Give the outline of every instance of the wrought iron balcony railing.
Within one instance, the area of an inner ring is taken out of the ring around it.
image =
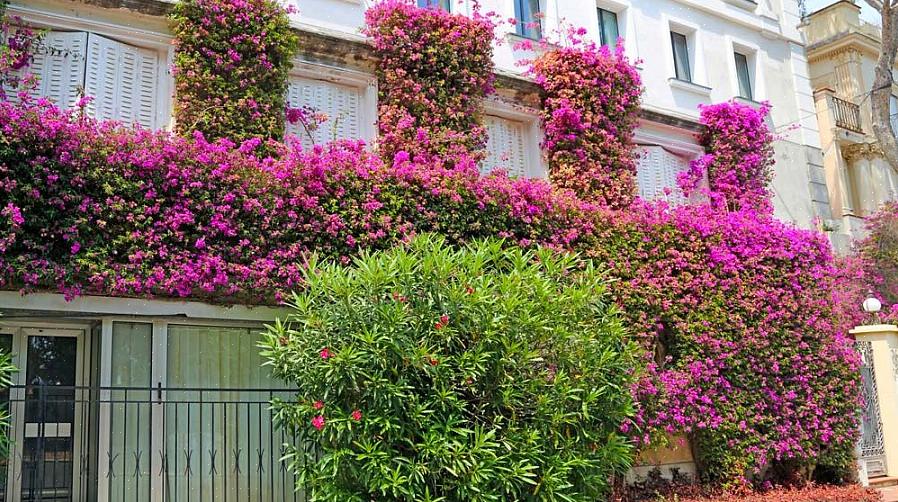
[[[235,501],[244,502],[305,501],[304,495],[295,489],[296,480],[285,457],[286,445],[295,444],[293,435],[273,424],[272,398],[292,399],[292,391],[281,389],[241,389],[29,386],[13,387],[0,397],[10,419],[7,431],[12,442],[0,461],[0,501],[101,501],[190,502]]]
[[[836,126],[842,128],[855,132],[863,132],[860,110],[860,106],[851,102],[836,97],[832,97],[833,111],[835,118]]]

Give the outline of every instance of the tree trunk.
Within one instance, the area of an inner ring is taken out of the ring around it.
[[[875,73],[875,77],[871,94],[873,129],[875,136],[886,159],[894,171],[898,174],[898,141],[891,126],[890,103],[893,78],[892,72],[895,62],[898,45],[898,7],[890,5],[893,0],[884,1],[881,10],[882,26],[881,37],[882,41],[880,54]]]

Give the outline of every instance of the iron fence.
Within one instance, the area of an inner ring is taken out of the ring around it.
[[[274,398],[291,399],[294,393],[284,389],[234,389],[139,387],[75,387],[36,385],[12,387],[0,397],[9,416],[7,431],[12,442],[0,460],[0,501],[105,501],[188,502],[224,501],[257,502],[305,501],[304,495],[295,489],[297,482],[284,456],[288,444],[295,444],[295,436],[274,424],[271,402]]]

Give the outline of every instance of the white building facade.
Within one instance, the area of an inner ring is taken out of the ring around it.
[[[20,371],[9,394],[14,448],[8,458],[0,460],[0,501],[46,500],[111,501],[302,500],[279,458],[282,437],[272,427],[267,402],[283,389],[260,373],[256,332],[280,312],[276,310],[215,307],[198,303],[89,297],[66,303],[61,295],[0,292],[0,348],[13,351]],[[830,218],[815,113],[795,0],[560,0],[481,0],[482,9],[521,19],[517,29],[508,23],[495,52],[499,91],[484,104],[489,150],[484,170],[502,166],[515,175],[535,177],[547,175],[539,147],[542,139],[536,85],[522,77],[518,61],[531,55],[514,51],[515,42],[537,34],[519,27],[544,12],[541,30],[548,34],[563,24],[582,25],[593,39],[610,43],[620,35],[630,57],[638,61],[646,92],[636,140],[642,152],[638,173],[639,191],[646,198],[665,197],[676,203],[685,202],[675,189],[677,174],[703,153],[697,141],[699,106],[737,98],[750,102],[770,101],[776,134],[775,206],[778,217],[808,229]],[[172,128],[173,80],[169,70],[174,52],[167,17],[173,3],[163,0],[12,0],[10,13],[47,30],[47,44],[59,50],[36,56],[34,71],[42,79],[35,93],[72,107],[82,88],[95,98],[87,113],[153,128]],[[360,31],[370,0],[300,0],[293,21],[303,41],[292,72],[288,98],[292,106],[308,105],[327,114],[331,119],[316,131],[315,142],[353,137],[377,142],[377,86],[372,53]],[[469,15],[473,0],[453,0],[442,8]]]

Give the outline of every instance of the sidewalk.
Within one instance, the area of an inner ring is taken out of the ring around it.
[[[892,486],[888,487],[879,489],[883,496],[883,502],[898,502],[898,486]]]

